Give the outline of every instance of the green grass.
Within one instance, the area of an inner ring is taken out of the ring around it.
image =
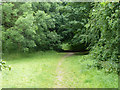
[[[66,61],[65,59],[63,63],[65,64],[62,64],[61,68],[64,68],[64,79],[62,83],[65,87],[76,88],[118,88],[118,75],[114,73],[108,74],[107,72],[106,74],[104,70],[98,70],[94,67],[88,69],[87,63],[88,64],[92,65],[94,62],[90,57],[89,55],[79,56],[80,55],[75,55],[67,58],[66,57]]]
[[[9,65],[11,65],[12,69],[12,71],[3,71],[2,75],[3,77],[2,87],[11,88],[28,88],[26,87],[33,88],[35,87],[40,88],[45,88],[49,87],[49,88],[53,87],[56,75],[56,70],[57,64],[62,55],[58,54],[55,52],[36,52],[38,53],[26,54],[12,54],[10,55],[6,58],[8,66]]]
[[[65,54],[59,53],[57,53],[53,51],[48,51],[50,52],[39,52],[28,54],[20,54],[16,53],[7,55],[4,55],[3,57],[7,62],[8,65],[11,65],[12,69],[11,71],[5,70],[2,73],[2,87],[7,88],[54,88],[57,74],[56,69],[58,65],[58,63]],[[92,68],[88,69],[87,66],[87,64],[93,64],[93,60],[88,56],[90,55],[75,55],[65,58],[60,67],[63,70],[64,74],[62,74],[63,79],[61,83],[64,86],[70,88],[117,88],[118,86],[118,78],[117,74],[113,73],[109,74],[105,73],[104,70],[97,70],[96,68]]]
[[[63,45],[62,43],[62,49],[65,50],[70,50],[70,45],[68,43],[64,43]]]

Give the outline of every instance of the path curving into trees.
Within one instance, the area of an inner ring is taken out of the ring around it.
[[[64,59],[65,61],[65,58],[69,57],[75,54],[75,52],[69,52],[65,55],[59,60],[58,65],[56,71],[57,74],[55,84],[55,88],[68,88],[62,85],[63,76],[65,72],[64,71],[61,67],[61,64],[62,66]]]

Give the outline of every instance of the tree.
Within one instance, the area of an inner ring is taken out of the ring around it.
[[[34,21],[33,13],[31,8],[31,4],[29,3],[24,3],[24,4],[22,3],[18,4],[17,2],[17,4],[20,7],[16,7],[16,4],[16,3],[6,3],[4,4],[3,5],[3,25],[2,30],[3,28],[2,32],[3,36],[3,47],[4,45],[3,50],[7,49],[10,50],[11,50],[19,48],[19,50],[28,51],[28,49],[36,46],[34,41],[35,33],[36,33],[35,29],[36,29],[33,23]],[[27,10],[26,8],[25,6],[27,6]],[[12,19],[13,18],[15,19]]]
[[[54,11],[54,7],[53,9],[52,6],[56,7],[57,4],[51,3],[26,3],[19,3],[15,2],[13,3],[4,3],[3,6],[3,19],[2,28],[3,40],[2,38],[3,44],[3,51],[12,51],[16,49],[19,49],[19,51],[28,51],[36,48],[42,50],[56,49],[60,47],[60,41],[61,37],[56,33],[54,29],[55,27],[55,20],[53,17],[54,13],[58,11]],[[37,5],[36,7],[34,6]],[[40,4],[40,8],[39,6]]]
[[[105,68],[107,72],[115,71],[119,71],[118,66],[117,67],[119,60],[118,56],[119,52],[120,39],[119,28],[119,15],[120,11],[119,10],[120,4],[118,3],[111,3],[103,2],[101,3],[95,3],[93,8],[90,13],[90,17],[88,25],[87,23],[86,26],[88,31],[87,35],[89,36],[90,42],[90,46],[88,47],[92,48],[92,52],[93,56],[96,60],[97,67],[101,68]],[[105,65],[103,64],[106,63]]]
[[[62,32],[65,40],[66,37],[68,39],[65,41],[69,42],[70,46],[71,44],[71,49],[74,50],[84,50],[86,49],[88,45],[88,41],[87,38],[88,36],[86,34],[86,29],[85,24],[87,24],[89,16],[89,12],[91,8],[91,3],[86,3],[88,2],[84,3],[78,2],[73,3],[74,2],[70,3],[66,3],[68,4],[64,7],[64,11],[65,10],[63,14],[62,14],[64,17],[65,24],[63,26],[62,24],[63,30]]]

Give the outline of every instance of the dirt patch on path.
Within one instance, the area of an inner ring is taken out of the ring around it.
[[[70,52],[68,53],[60,59],[60,60],[57,67],[56,72],[57,74],[55,84],[56,84],[55,88],[68,88],[64,86],[63,87],[62,83],[64,72],[62,68],[61,69],[61,65],[66,57],[72,56],[74,53],[72,52]]]

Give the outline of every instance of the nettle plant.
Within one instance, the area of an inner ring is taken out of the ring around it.
[[[6,65],[5,66],[6,62],[2,60],[0,60],[0,71],[1,71],[5,69],[11,70],[11,66]]]

